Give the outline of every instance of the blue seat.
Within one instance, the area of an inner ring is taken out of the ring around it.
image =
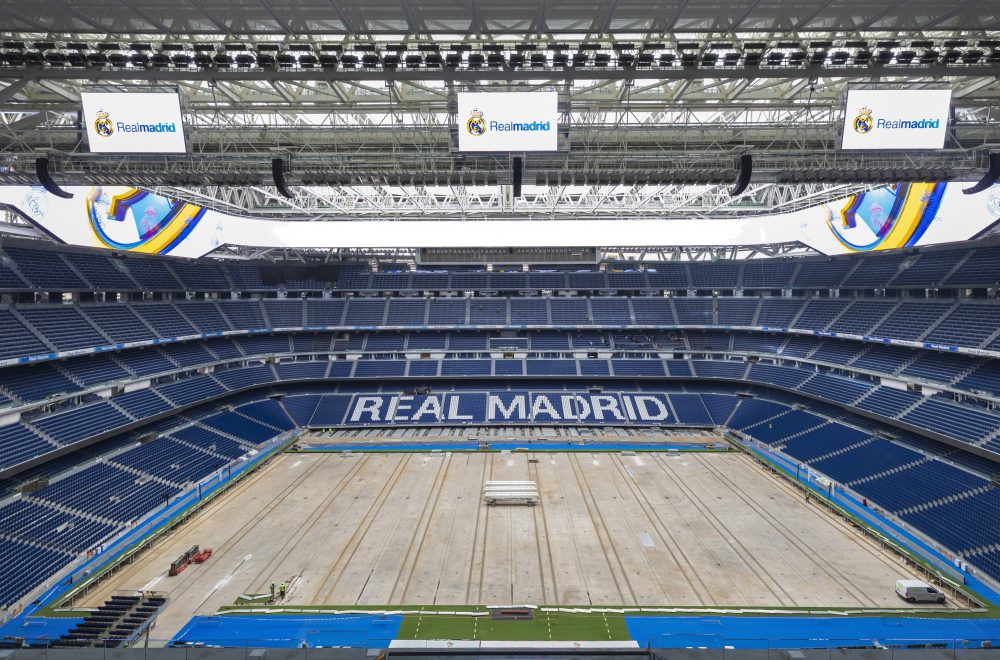
[[[130,305],[122,304],[102,304],[98,305],[89,305],[80,307],[81,312],[92,321],[107,335],[117,342],[147,341],[155,337],[154,333],[143,323],[135,313]]]
[[[52,304],[45,305],[21,306],[18,311],[29,323],[60,351],[107,345],[109,342],[92,326],[85,319],[75,305]]]

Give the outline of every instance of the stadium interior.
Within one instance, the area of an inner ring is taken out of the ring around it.
[[[985,0],[833,1],[725,0],[451,3],[423,0],[302,2],[7,1],[0,13],[0,655],[128,658],[155,651],[163,657],[644,657],[779,652],[794,660],[848,656],[993,657],[1000,639],[1000,5]]]

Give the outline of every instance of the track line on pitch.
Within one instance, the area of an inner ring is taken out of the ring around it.
[[[473,545],[473,560],[470,567],[466,601],[467,604],[481,604],[483,600],[483,588],[487,534],[489,529],[489,507],[478,506],[476,532]],[[483,483],[493,479],[494,464],[496,455],[491,453],[484,463],[484,474]],[[477,561],[479,565],[478,590],[475,600],[471,600],[471,590]]]
[[[607,526],[597,505],[592,491],[579,465],[578,455],[572,453],[567,455],[575,479],[582,496],[583,501],[596,532],[598,541],[601,546],[607,560],[612,578],[619,596],[619,602],[623,604],[637,602],[622,561],[610,538]],[[623,585],[628,591],[628,596],[622,591]],[[617,573],[614,567],[617,563]]]
[[[630,543],[641,536],[632,523],[633,516],[629,515],[623,503],[626,499],[626,493],[622,489],[623,482],[628,495],[635,502],[641,512],[646,513],[641,504],[637,500],[633,487],[635,479],[626,466],[622,463],[620,455],[610,454],[606,458],[612,465],[613,471],[606,478],[606,487],[613,490],[618,496],[615,502],[615,506],[620,516],[623,525],[628,529]],[[650,559],[647,552],[640,547],[636,553],[642,560],[648,571],[653,577],[663,599],[668,599],[667,589],[660,578],[660,572]],[[669,602],[660,599],[658,603]]]
[[[764,520],[791,545],[803,555],[811,559],[823,555],[823,551],[814,548],[806,541],[800,540],[790,528],[781,519],[762,507],[742,488],[725,479],[717,469],[706,464],[706,470],[722,482],[731,492],[742,500]],[[848,575],[835,571],[829,570],[825,564],[813,559],[812,564],[836,585],[846,581],[852,588],[847,590],[854,598],[860,601],[864,598],[868,601],[867,606],[879,606],[878,602],[869,596],[852,581]],[[800,579],[808,580],[809,576],[800,575]],[[824,519],[823,522],[829,524],[829,520]],[[867,603],[858,603],[863,606]]]
[[[305,480],[314,472],[318,470],[322,462],[318,461],[305,470],[298,478],[294,479],[283,488],[240,528],[221,543],[215,544],[214,555],[218,560],[223,558],[233,547],[241,541],[279,506]],[[202,577],[194,572],[185,572],[179,576],[182,583],[176,586],[187,590],[193,588],[192,582],[196,582]],[[200,530],[201,525],[211,523],[211,517],[206,517],[195,530]],[[234,496],[238,493],[227,493],[226,497]],[[178,590],[172,589],[171,594]],[[244,559],[241,565],[248,560]],[[253,479],[259,484],[259,480]],[[224,508],[220,504],[220,510]],[[256,475],[260,477],[265,475]],[[227,506],[231,503],[227,502]]]
[[[324,587],[339,566],[347,567],[353,559],[355,554],[362,546],[362,540],[373,523],[377,518],[383,504],[405,471],[408,464],[409,455],[402,453],[389,479],[385,481],[362,520],[362,524],[355,529],[341,553],[319,583],[320,588]],[[328,604],[343,574],[343,569],[336,573],[332,584],[323,594],[321,602]],[[363,592],[363,586],[355,598],[355,605]]]
[[[448,452],[443,459],[429,493],[424,502],[416,528],[410,536],[402,561],[399,566],[390,594],[389,603],[404,603],[406,592],[413,577],[414,569],[417,565],[432,520],[452,461],[453,453]],[[409,557],[416,547],[416,552],[411,562]],[[399,590],[400,580],[403,580],[403,590]]]
[[[318,545],[310,557],[310,563],[322,552],[330,550],[335,537],[338,533],[337,528],[352,511],[351,506],[347,506],[342,509],[337,517],[329,521],[329,526],[323,544]],[[385,466],[384,457],[371,454],[364,454],[364,460],[357,466],[357,470],[345,486],[343,492],[353,492],[347,489],[354,486],[355,478],[362,472],[362,468],[374,471],[376,477]],[[318,583],[316,590],[313,592],[311,600],[315,601],[321,583]],[[322,565],[326,562],[321,559],[318,564]],[[357,479],[359,484],[365,479]],[[328,512],[332,504],[326,508]],[[357,494],[353,497],[357,499]]]
[[[538,506],[532,507],[532,518],[535,534],[535,541],[541,578],[541,590],[543,602],[556,603],[558,599],[558,586],[554,566],[546,519],[540,501]],[[528,467],[529,479],[536,483],[541,498],[545,497],[545,489],[542,484],[541,476],[538,469],[538,462],[532,464],[529,460]],[[542,549],[544,544],[545,550],[544,556],[548,558],[548,569],[550,585],[550,591],[546,594],[547,588],[545,576],[546,571]],[[537,454],[532,454],[538,461]]]
[[[337,482],[334,486],[298,527],[292,535],[288,537],[281,547],[248,583],[250,587],[264,589],[266,584],[274,581],[274,576],[279,575],[279,565],[286,560],[290,553],[287,548],[296,545],[311,532],[317,523],[327,511],[330,503],[344,491],[356,475],[368,461],[369,454],[363,454]],[[334,460],[333,455],[323,455],[322,463],[326,464]],[[305,484],[306,480],[302,480],[299,485]]]
[[[580,544],[575,542],[576,532],[574,525],[573,517],[569,507],[569,501],[565,494],[561,480],[557,474],[554,480],[562,506],[562,513],[565,517],[566,525],[571,535],[570,544],[573,549],[573,557],[586,594],[587,604],[594,605],[591,593],[591,586],[588,579],[589,575],[583,566],[583,561],[580,552]],[[602,558],[608,565],[608,571],[612,570],[611,569],[606,556]],[[552,458],[550,464],[554,464],[556,458]],[[569,454],[564,455],[568,461]],[[557,600],[559,600],[557,592]]]
[[[669,524],[663,520],[660,513],[650,500],[644,488],[640,487],[637,477],[633,482],[635,486],[630,486],[638,504],[650,521],[671,559],[677,567],[678,572],[690,586],[692,591],[700,600],[700,604],[711,604],[712,600],[711,591],[701,578],[700,572],[694,568],[695,563],[687,555],[684,551],[683,544],[679,543],[671,533]],[[683,561],[678,560],[678,553]]]
[[[811,558],[823,556],[823,550],[812,547],[808,541],[799,538],[786,523],[777,516],[757,503],[744,489],[723,478],[716,467],[706,465],[706,469],[714,474],[719,481],[725,482],[726,487],[753,509],[803,555]],[[878,607],[880,603],[870,596],[852,580],[850,576],[844,573],[829,570],[824,562],[813,560],[812,564],[836,584],[847,583],[852,587],[846,591],[859,600],[866,599],[868,603],[858,603],[862,606]],[[866,543],[854,543],[859,547],[869,551],[871,555],[877,557],[891,567],[898,570],[893,564],[884,561],[888,558],[878,556],[877,552]],[[833,521],[825,516],[820,517],[823,522],[828,525]],[[809,511],[816,513],[811,507]],[[808,579],[809,575],[801,578]]]
[[[437,572],[437,579],[435,585],[433,596],[431,600],[433,604],[439,604],[438,598],[440,590],[441,578],[444,573],[446,565],[448,567],[455,531],[456,523],[458,519],[460,508],[460,503],[457,503],[454,507],[449,525],[449,529],[444,550],[441,554]],[[470,455],[466,453],[458,455],[464,460],[461,478],[458,491],[460,500],[466,489],[466,482],[469,472]]]
[[[781,585],[779,581],[748,551],[746,547],[714,513],[696,497],[691,487],[670,468],[661,456],[655,454],[654,459],[660,464],[669,480],[676,486],[676,492],[681,492],[703,519],[713,525],[717,535],[729,548],[733,555],[742,559],[745,565],[756,577],[763,589],[769,591],[778,603],[782,605],[794,605],[796,601]]]

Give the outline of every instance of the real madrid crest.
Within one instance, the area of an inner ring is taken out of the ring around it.
[[[867,107],[862,107],[854,120],[853,125],[855,132],[862,134],[866,134],[872,130],[874,126],[874,122],[871,109]]]
[[[475,109],[470,113],[470,117],[467,121],[466,126],[468,134],[475,136],[480,136],[484,134],[486,130],[486,123],[482,111]]]
[[[98,110],[94,124],[95,132],[100,136],[105,137],[109,137],[114,131],[113,123],[110,118],[109,113],[103,110]]]

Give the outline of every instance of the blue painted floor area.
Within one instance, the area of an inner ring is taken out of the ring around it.
[[[490,450],[496,451],[507,450],[513,451],[520,449],[531,451],[635,451],[676,450],[681,451],[704,450],[705,446],[700,444],[694,445],[662,444],[657,443],[637,444],[612,443],[532,442],[490,442]],[[390,443],[311,445],[302,445],[302,452],[358,451],[478,451],[478,444],[465,442],[443,442],[441,443]]]
[[[236,615],[224,616],[195,616],[174,638],[170,645],[194,644],[229,647],[252,646],[275,648],[301,647],[304,642],[309,648],[330,647],[379,648],[388,647],[390,641],[396,638],[402,622],[402,615],[337,615],[329,614],[314,616],[291,616],[287,615],[253,616]]]
[[[63,635],[67,633],[83,620],[82,618],[55,618],[33,617],[22,621],[20,625],[9,630],[5,627],[3,631],[4,635],[21,638],[32,644],[43,644],[52,640],[58,639]]]
[[[752,649],[785,648],[830,648],[879,645],[887,646],[940,645],[949,648],[980,648],[987,639],[995,647],[1000,641],[1000,619],[937,619],[858,617],[730,617],[626,616],[625,621],[631,636],[642,646],[657,648],[688,648],[692,647]]]

